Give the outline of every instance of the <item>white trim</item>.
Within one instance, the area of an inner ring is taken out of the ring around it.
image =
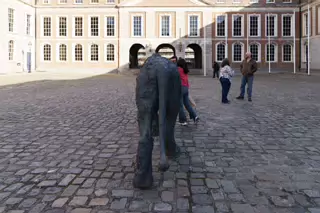
[[[165,38],[172,37],[172,15],[170,14],[160,14],[159,17],[159,37],[161,38]],[[169,36],[163,36],[162,33],[162,19],[164,16],[168,16],[169,18]]]
[[[92,42],[90,43],[88,43],[88,49],[87,54],[88,58],[88,62],[93,63],[99,63],[100,61],[100,56],[101,58],[100,50],[101,52],[99,44]],[[98,60],[96,61],[92,61],[91,58],[91,53],[92,55],[91,49],[92,45],[97,45],[98,47]]]
[[[308,36],[308,32],[306,32],[306,22],[308,22],[308,15],[308,11],[304,12],[302,14],[302,28],[303,26],[302,32],[302,36],[306,37]],[[313,27],[311,25],[311,23],[307,24],[309,25],[308,28],[309,33],[310,31],[310,37],[311,35],[311,28],[309,31],[309,28]],[[307,17],[304,17],[306,16],[307,14]],[[310,19],[311,21],[311,16]],[[311,15],[311,12],[310,13]],[[306,19],[307,18],[307,21]]]
[[[33,31],[32,26],[33,16],[29,13],[25,13],[25,19],[24,23],[25,21],[24,35],[29,36],[33,36],[32,31]],[[30,20],[29,21],[30,25],[29,28],[30,26],[29,30],[29,34],[27,34],[27,29],[28,25],[27,20],[28,15],[30,16]]]
[[[41,34],[40,37],[46,37],[46,38],[54,36],[52,35],[53,19],[51,15],[41,15],[41,19],[40,19],[41,21],[40,26],[41,30]],[[50,36],[44,36],[44,18],[45,18],[48,17],[50,18],[50,23],[51,21],[50,26]]]
[[[83,59],[85,59],[84,54],[85,50],[84,49],[84,45],[80,43],[76,43],[72,43],[72,62],[77,63],[84,63],[85,60]],[[76,61],[75,58],[75,49],[76,45],[77,45],[80,44],[82,47],[82,61]]]
[[[215,33],[216,37],[226,37],[226,36],[228,32],[228,14],[216,14],[215,19],[216,24],[215,25]],[[218,24],[217,20],[219,16],[224,16],[225,18],[225,30],[224,34],[225,32],[224,36],[218,36]]]
[[[282,62],[285,63],[292,63],[293,61],[293,45],[289,43],[284,43],[282,46]],[[286,45],[290,45],[291,49],[291,60],[289,61],[284,61],[284,46]]]
[[[252,54],[250,47],[252,47],[250,46],[256,44],[258,47],[258,60],[255,62],[261,62],[261,44],[258,42],[253,42],[249,43],[249,50]]]
[[[56,37],[60,38],[64,38],[68,37],[68,16],[64,15],[58,15],[56,18]],[[66,18],[66,36],[62,36],[58,35],[60,34],[60,24],[59,19],[60,17],[65,18]]]
[[[248,20],[248,29],[247,27],[248,31],[248,37],[261,37],[261,14],[248,14],[247,18]],[[250,21],[250,17],[258,17],[258,27],[257,25],[258,29],[257,28],[258,32],[258,34],[259,35],[255,36],[250,35],[251,26],[250,23],[251,23]]]
[[[215,61],[220,62],[222,62],[222,59],[221,61],[217,59],[219,58],[216,56],[218,56],[218,52],[217,48],[219,44],[223,44],[225,48],[225,57],[223,58],[227,58],[227,44],[226,46],[225,42],[221,42],[223,41],[216,43],[215,46],[215,54],[216,52],[215,57]]]
[[[68,44],[66,43],[57,43],[56,46],[56,62],[63,63],[67,63],[68,61]],[[66,47],[66,61],[61,61],[60,58],[60,45],[65,45]]]
[[[116,32],[117,26],[117,21],[116,23],[117,18],[116,20],[117,17],[114,15],[105,15],[104,18],[104,27],[103,25],[104,33],[104,37],[107,38],[113,38],[117,36],[117,30]],[[114,19],[114,36],[108,36],[107,33],[107,18],[109,17],[113,17]]]
[[[187,24],[188,31],[188,35],[186,36],[191,37],[200,37],[200,28],[201,30],[200,22],[201,24],[200,20],[201,16],[200,15],[196,13],[191,13],[193,14],[188,14],[188,24],[187,22],[188,26]],[[191,36],[190,33],[190,16],[195,16],[199,17],[197,19],[197,24],[198,26],[197,33],[199,35],[195,36]]]
[[[105,43],[104,46],[104,62],[107,63],[114,63],[118,60],[117,57],[116,49],[116,45],[112,43]],[[114,60],[112,61],[107,61],[107,45],[113,45],[114,49]]]
[[[84,15],[73,15],[72,18],[72,37],[75,38],[80,38],[84,37],[85,33],[84,26]],[[75,33],[76,32],[75,29],[75,18],[77,17],[81,17],[82,19],[82,36],[76,36]]]
[[[137,14],[132,14],[131,17],[131,37],[137,38],[141,38],[144,37],[144,26],[145,26],[144,22],[145,24],[144,19],[144,15],[139,13]],[[134,33],[134,17],[141,17],[141,36],[135,36]]]
[[[236,38],[240,37],[244,37],[244,14],[232,14],[232,37],[236,37]],[[239,16],[243,17],[241,19],[241,35],[239,36],[235,36],[234,33],[234,18],[235,16]]]
[[[100,19],[100,15],[88,15],[88,23],[87,21],[88,25],[88,37],[93,37],[95,38],[100,37],[100,33],[101,35],[100,30],[101,30],[100,27],[101,27],[100,24],[101,20]],[[92,36],[91,33],[91,18],[94,17],[98,17],[98,35],[96,36]]]
[[[43,63],[52,63],[53,60],[52,56],[53,58],[53,53],[52,55],[53,51],[52,44],[51,44],[48,42],[43,42],[45,43],[41,43],[40,46],[40,54],[41,52],[40,57],[40,61]],[[48,61],[45,61],[44,58],[44,46],[46,45],[50,45],[50,59],[52,60]]]
[[[268,16],[272,17],[273,16],[275,17],[274,22],[274,35],[269,36],[272,37],[278,37],[278,15],[276,14],[271,13],[269,14],[265,14],[265,37],[269,37],[267,33],[267,18]]]
[[[281,17],[281,36],[284,37],[293,37],[293,32],[294,34],[293,29],[293,14],[282,14]],[[290,32],[291,30],[290,34],[292,35],[288,36],[284,36],[284,27],[283,29],[284,23],[283,18],[286,17],[288,17],[289,16],[291,17],[291,21]]]
[[[244,48],[245,46],[243,42],[233,42],[232,45],[232,57],[231,55],[232,59],[232,62],[237,63],[241,63],[244,58]],[[240,44],[241,46],[241,60],[239,61],[234,61],[234,48],[235,44]]]
[[[274,54],[274,58],[275,60],[274,61],[270,61],[270,63],[277,63],[278,61],[278,45],[272,42],[271,41],[271,45],[274,45],[275,48],[273,49],[275,50]],[[267,59],[268,55],[267,52],[267,48],[269,43],[266,43],[265,46],[265,57],[266,55],[265,60],[266,58],[265,62],[269,63],[269,61]],[[270,54],[271,56],[271,53]]]

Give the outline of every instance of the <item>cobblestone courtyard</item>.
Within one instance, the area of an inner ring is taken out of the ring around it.
[[[191,77],[191,93],[197,104],[197,110],[201,119],[199,124],[186,127],[176,126],[176,138],[183,151],[182,156],[175,162],[171,162],[170,170],[162,175],[157,171],[159,148],[157,142],[154,151],[154,168],[155,185],[152,190],[140,191],[132,188],[134,161],[138,138],[134,93],[135,77],[102,76],[79,80],[61,81],[41,81],[12,86],[0,87],[0,212],[61,213],[65,212],[84,213],[166,212],[187,213],[293,213],[320,213],[320,77],[296,76],[285,74],[257,75],[254,84],[253,102],[235,100],[239,90],[239,77],[234,77],[230,97],[233,102],[229,105],[220,105],[220,84],[215,78]]]

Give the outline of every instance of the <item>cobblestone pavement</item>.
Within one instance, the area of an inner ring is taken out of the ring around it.
[[[292,213],[320,213],[320,83],[320,77],[297,76],[276,74],[276,75],[258,75],[255,80],[253,102],[235,101],[239,88],[239,77],[233,79],[230,97],[233,102],[229,105],[220,105],[220,84],[215,78],[191,77],[191,93],[197,104],[197,110],[201,118],[200,124],[176,128],[176,138],[182,149],[182,156],[176,161],[171,163],[170,170],[162,175],[157,171],[159,148],[157,141],[154,151],[155,185],[152,190],[141,191],[133,189],[131,184],[134,168],[134,159],[138,138],[134,97],[135,78],[131,77],[111,76],[104,76],[72,81],[42,81],[0,88],[0,212],[61,213],[66,212],[83,213],[166,212],[189,213]]]

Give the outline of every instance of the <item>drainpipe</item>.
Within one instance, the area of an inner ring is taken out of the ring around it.
[[[300,57],[299,62],[299,71],[301,71],[301,67],[302,53],[302,47],[301,49],[302,41],[302,32],[301,34],[302,30],[302,14],[301,16],[302,11],[301,0],[299,0],[299,23],[300,21],[299,25],[299,29],[300,27],[299,32],[299,55],[300,55],[299,59]]]
[[[117,12],[117,44],[118,48],[117,53],[118,57],[117,59],[118,63],[117,68],[118,66],[118,73],[120,70],[119,71],[120,67],[120,8],[117,4],[116,6]]]

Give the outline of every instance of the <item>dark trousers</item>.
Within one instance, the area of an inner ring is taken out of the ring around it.
[[[254,76],[253,75],[251,76],[242,76],[240,91],[240,97],[244,97],[245,93],[245,87],[247,83],[247,92],[248,98],[251,98],[252,97],[252,93],[253,83]]]
[[[229,101],[227,97],[231,86],[231,83],[229,79],[228,78],[224,78],[222,77],[221,76],[220,81],[222,88],[222,103],[227,103]]]
[[[216,75],[218,79],[219,75],[219,70],[215,70],[214,68],[213,74],[213,78],[215,78]]]
[[[186,115],[184,111],[184,106],[189,113],[190,119],[194,119],[198,116],[197,115],[195,111],[192,107],[189,98],[189,88],[184,86],[182,86],[182,94],[180,102],[179,120],[179,122],[181,122],[182,123],[187,121]]]

